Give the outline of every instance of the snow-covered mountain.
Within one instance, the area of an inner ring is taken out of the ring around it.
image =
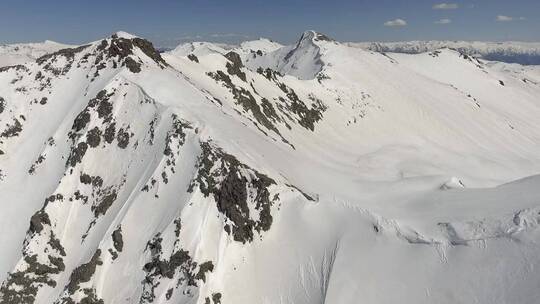
[[[528,65],[540,65],[540,43],[536,42],[494,42],[464,41],[411,41],[409,42],[371,42],[347,43],[348,46],[361,48],[367,50],[382,52],[386,52],[416,54],[433,51],[444,48],[453,49],[470,56],[481,57],[487,60]]]
[[[52,41],[47,40],[47,41],[40,43],[14,44],[0,45],[0,67],[13,65],[22,64],[32,61],[46,54],[55,52],[61,49],[72,47],[74,47],[70,45],[62,44]]]
[[[58,50],[22,64],[0,68],[0,279],[0,303],[235,303],[535,303],[539,297],[540,199],[540,72],[538,67],[488,62],[448,49],[419,54],[382,54],[348,46],[309,30],[293,46],[281,46],[264,39],[231,49],[205,43],[194,43],[160,54],[147,40],[123,33],[78,47]]]

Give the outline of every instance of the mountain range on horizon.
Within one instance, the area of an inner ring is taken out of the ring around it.
[[[487,60],[526,65],[540,65],[540,42],[504,41],[471,41],[449,40],[435,40],[425,41],[419,40],[414,41],[374,42],[344,42],[347,46],[360,48],[367,50],[381,52],[415,54],[424,53],[446,48],[455,50],[468,55],[481,57]],[[46,53],[63,48],[73,47],[74,45],[64,44],[48,40],[42,43],[30,43],[8,44],[0,45],[0,53],[4,58],[3,65],[9,65],[27,60],[32,58],[36,58]],[[240,47],[241,44],[252,44],[262,40],[259,44],[264,45],[265,43],[269,45],[283,47],[284,45],[271,39],[265,38],[260,38],[253,40],[247,40],[239,44],[221,43],[201,40],[201,41],[184,42],[174,47],[157,45],[155,49],[162,53],[171,51],[178,47],[186,47],[193,44],[207,43],[225,49],[232,49]],[[13,57],[11,61],[7,61],[10,55]]]

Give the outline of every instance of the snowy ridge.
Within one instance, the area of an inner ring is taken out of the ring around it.
[[[61,49],[71,47],[71,46],[65,44],[61,44],[48,40],[42,43],[38,43],[16,44],[0,45],[0,67],[13,65],[22,64],[32,61],[46,54],[55,52]]]
[[[534,303],[537,297],[540,210],[540,103],[540,75],[535,67],[489,62],[447,48],[420,54],[382,54],[348,46],[309,30],[292,46],[282,46],[263,39],[229,49],[209,43],[188,43],[161,55],[147,40],[122,32],[89,44],[47,53],[23,64],[0,68],[0,231],[0,244],[7,244],[0,259],[0,303],[224,303],[354,303],[360,300],[370,303],[470,303]]]
[[[207,42],[192,42],[190,43],[186,43],[180,45],[170,52],[171,53],[180,56],[186,56],[192,53],[196,55],[205,55],[213,53],[225,54],[228,51],[222,46]]]
[[[252,53],[258,53],[259,56],[261,52],[266,53],[274,51],[283,47],[283,45],[268,39],[260,38],[261,39],[250,41],[246,41],[241,43],[236,49],[241,52]]]

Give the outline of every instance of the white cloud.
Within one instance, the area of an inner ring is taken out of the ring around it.
[[[434,22],[436,24],[450,24],[452,22],[451,19],[450,19],[444,18],[446,19],[441,19]]]
[[[503,22],[507,22],[516,20],[523,21],[527,20],[527,18],[523,17],[515,17],[503,15],[499,15],[496,17],[496,21]]]
[[[401,19],[398,18],[398,19],[388,21],[384,23],[384,26],[391,27],[402,27],[407,25],[407,22],[405,20]]]
[[[508,22],[513,20],[515,18],[508,16],[503,15],[499,15],[496,17],[496,21],[503,22]]]
[[[438,10],[445,10],[458,9],[459,7],[459,5],[454,3],[439,3],[441,4],[437,4],[433,5],[433,9]]]

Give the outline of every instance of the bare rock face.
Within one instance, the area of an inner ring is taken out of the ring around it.
[[[256,171],[239,162],[234,156],[227,154],[207,143],[201,145],[203,153],[200,155],[196,177],[190,185],[189,191],[194,191],[195,186],[206,196],[212,195],[217,205],[217,209],[228,219],[224,229],[227,233],[233,236],[235,241],[244,243],[253,241],[254,235],[269,230],[273,220],[271,212],[272,207],[278,197],[271,197],[270,187],[277,183],[267,176]],[[252,216],[249,210],[253,208],[259,212],[258,218]],[[248,197],[248,193],[254,193],[254,200]]]

